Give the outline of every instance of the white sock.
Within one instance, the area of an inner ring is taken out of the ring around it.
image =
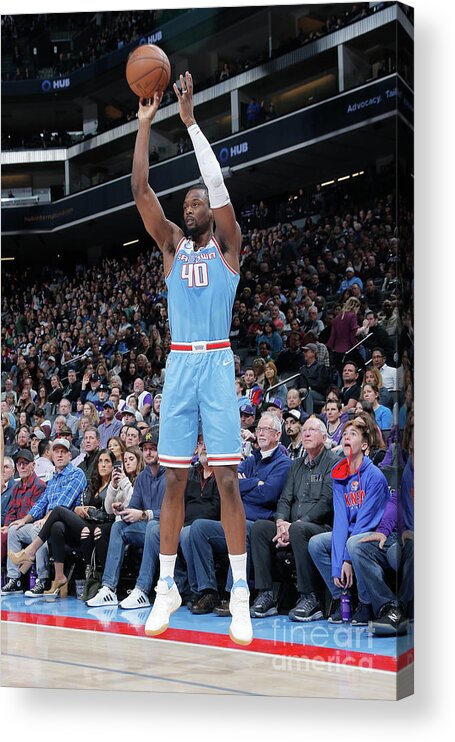
[[[246,570],[247,554],[233,555],[229,554],[229,559],[232,571],[233,579],[233,585],[239,580],[244,580],[246,583]]]
[[[164,579],[169,578],[173,581],[174,576],[174,572],[177,554],[171,555],[166,555],[159,553],[160,569],[160,579]]]

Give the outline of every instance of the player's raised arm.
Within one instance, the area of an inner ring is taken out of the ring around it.
[[[208,141],[197,124],[194,116],[193,97],[193,83],[191,74],[187,71],[185,76],[180,75],[180,88],[174,83],[173,87],[178,100],[180,117],[187,128],[192,142],[201,174],[208,191],[210,207],[213,211],[216,224],[216,234],[222,246],[227,260],[235,270],[239,271],[239,256],[241,245],[241,233],[229,195],[225,185],[220,165]]]
[[[151,104],[144,104],[139,100],[138,121],[138,131],[134,150],[131,183],[132,191],[136,205],[140,213],[146,229],[156,242],[163,253],[165,263],[167,257],[172,260],[174,249],[183,234],[179,227],[167,219],[156,195],[149,184],[149,150],[150,126],[155,116],[163,94],[156,92]],[[165,264],[166,273],[168,268]]]

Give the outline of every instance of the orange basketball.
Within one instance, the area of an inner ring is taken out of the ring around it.
[[[133,92],[140,98],[152,98],[156,91],[164,92],[170,82],[171,70],[169,59],[162,49],[155,45],[151,44],[142,44],[131,52],[128,58],[126,66],[126,77],[128,84]]]

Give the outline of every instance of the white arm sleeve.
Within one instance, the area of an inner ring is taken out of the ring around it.
[[[226,205],[231,201],[223,179],[221,168],[209,143],[197,124],[193,124],[187,130],[192,141],[200,172],[208,191],[210,208],[220,208]]]

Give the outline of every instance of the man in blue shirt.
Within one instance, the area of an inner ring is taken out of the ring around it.
[[[104,419],[98,428],[100,436],[100,448],[106,448],[109,439],[112,437],[118,436],[122,427],[122,422],[115,418],[115,409],[114,404],[111,400],[104,401],[103,410]]]

